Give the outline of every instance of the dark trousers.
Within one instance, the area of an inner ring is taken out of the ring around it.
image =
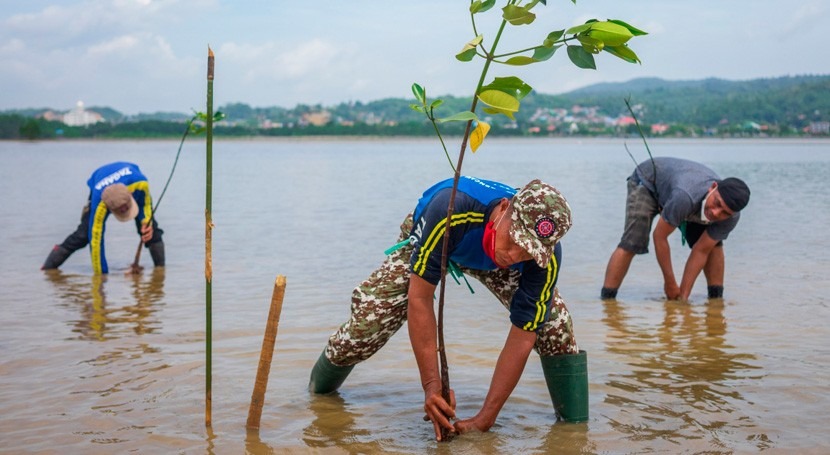
[[[67,250],[70,254],[89,245],[88,235],[90,211],[90,204],[87,203],[82,212],[80,223],[74,232],[67,237],[60,246]],[[159,229],[155,217],[152,219],[153,231],[153,235],[149,242],[144,243],[147,249],[153,244],[162,241],[163,230]],[[135,222],[137,231],[141,236],[141,224],[136,217]]]

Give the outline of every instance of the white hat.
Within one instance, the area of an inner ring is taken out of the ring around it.
[[[103,202],[118,221],[125,222],[135,218],[138,213],[138,208],[137,204],[128,188],[123,184],[118,183],[107,186],[104,190],[101,197]],[[129,209],[125,211],[118,210],[129,203]]]

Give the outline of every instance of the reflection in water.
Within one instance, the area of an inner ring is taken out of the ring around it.
[[[594,454],[599,452],[594,442],[588,439],[589,434],[588,423],[566,423],[561,421],[551,426],[544,438],[541,446],[534,453]]]
[[[309,447],[321,449],[335,447],[348,447],[351,453],[384,453],[384,447],[376,438],[369,429],[356,427],[356,420],[362,415],[352,411],[346,402],[340,395],[335,393],[331,395],[314,395],[310,397],[309,408],[313,413],[315,417],[303,432],[303,440]]]
[[[610,423],[615,429],[637,440],[661,439],[680,444],[688,441],[713,438],[716,445],[732,446],[730,441],[722,440],[737,432],[736,428],[756,426],[749,417],[742,414],[741,410],[749,404],[736,386],[743,381],[760,379],[763,375],[750,376],[750,371],[757,368],[745,362],[755,360],[752,354],[737,353],[726,341],[726,326],[723,299],[713,299],[702,307],[671,301],[664,302],[665,317],[662,324],[655,328],[639,326],[627,314],[624,304],[615,300],[604,301],[605,316],[602,321],[609,327],[607,349],[609,353],[615,354],[630,367],[610,376],[608,386],[612,389],[605,401],[620,410],[620,419],[611,418]],[[768,448],[767,438],[760,434],[756,444],[759,449]]]
[[[119,307],[108,304],[105,286],[109,275],[78,275],[66,274],[58,269],[45,271],[45,275],[57,290],[61,305],[69,307],[79,307],[81,319],[73,321],[74,327],[73,332],[79,333],[81,339],[101,341],[112,338],[118,338],[120,333],[125,330],[131,330],[138,335],[152,333],[159,328],[160,321],[154,316],[164,297],[164,267],[155,267],[147,278],[144,274],[129,275],[131,294],[127,304]]]
[[[274,449],[260,439],[259,429],[254,429],[246,428],[245,450],[246,455],[269,455],[277,453]]]

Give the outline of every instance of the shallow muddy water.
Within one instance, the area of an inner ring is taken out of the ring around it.
[[[125,277],[139,241],[132,224],[108,221],[106,245],[111,274],[93,277],[86,250],[77,252],[56,272],[38,270],[49,251],[76,227],[88,191],[84,183],[94,168],[112,160],[136,161],[150,180],[152,195],[158,197],[173,163],[178,141],[0,142],[0,193],[6,196],[0,212],[0,453],[169,453],[256,454],[279,453],[605,453],[826,453],[830,444],[825,417],[830,403],[830,279],[830,235],[830,141],[651,140],[653,153],[701,160],[724,176],[742,176],[752,189],[752,200],[726,243],[726,299],[707,301],[701,276],[687,305],[663,300],[660,271],[652,254],[636,258],[616,301],[601,302],[599,292],[607,259],[619,239],[624,213],[625,179],[634,166],[621,140],[491,140],[464,161],[464,173],[520,185],[537,176],[560,188],[574,209],[574,225],[564,240],[559,288],[573,316],[578,343],[588,352],[590,420],[582,424],[556,423],[537,355],[532,354],[521,381],[489,434],[467,434],[448,443],[434,443],[431,425],[422,421],[422,392],[405,328],[372,359],[357,366],[336,396],[310,396],[306,389],[309,373],[331,332],[347,317],[351,290],[383,259],[383,251],[394,242],[398,226],[425,187],[452,174],[436,140],[290,140],[218,141],[213,145],[212,426],[205,428],[206,355],[204,254],[205,162],[203,141],[189,139],[156,217],[165,233],[167,267],[153,270],[148,252],[142,252],[143,274]],[[508,328],[507,312],[474,281],[475,294],[449,280],[445,318],[451,382],[458,398],[458,416],[467,417],[478,412]],[[252,433],[245,428],[275,276],[285,275],[287,285],[260,430]],[[680,269],[688,251],[672,236],[675,271]],[[627,142],[637,159],[648,157],[637,138]]]

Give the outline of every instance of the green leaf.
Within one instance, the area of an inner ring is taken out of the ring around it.
[[[597,69],[593,55],[587,51],[581,46],[567,46],[567,52],[570,60],[578,67],[584,69]]]
[[[542,45],[549,48],[554,46],[555,43],[561,39],[564,34],[564,30],[558,30],[548,34]]]
[[[496,90],[507,94],[518,100],[522,99],[532,91],[532,87],[519,78],[514,76],[510,76],[508,77],[496,77],[493,82],[482,87],[480,91],[483,92],[490,90]]]
[[[638,36],[647,35],[648,33],[637,28],[621,20],[609,19],[608,22],[614,23],[622,26],[628,29],[634,36]]]
[[[458,113],[457,113],[448,117],[440,118],[436,118],[435,121],[440,123],[456,121],[469,121],[471,120],[478,121],[476,114],[470,111],[463,111]]]
[[[482,109],[484,112],[489,114],[496,115],[501,114],[506,116],[512,120],[515,120],[514,116],[512,111],[508,111],[500,109],[494,108],[488,108],[490,107]]]
[[[591,25],[590,23],[586,23],[581,25],[575,26],[568,29],[564,32],[567,35],[577,34],[580,33],[585,32],[591,29]]]
[[[422,105],[414,104],[414,103],[409,105],[411,109],[418,112],[423,113],[425,112],[423,107]]]
[[[522,7],[511,4],[509,4],[502,9],[503,13],[503,19],[513,25],[525,25],[530,24],[536,19],[536,15],[530,12],[526,7]]]
[[[520,104],[520,101],[515,97],[509,94],[499,90],[491,90],[482,91],[478,96],[479,100],[493,108],[505,111],[514,112],[518,112]]]
[[[492,8],[495,4],[497,0],[488,0],[480,1],[482,0],[477,0],[471,4],[470,8],[470,12],[473,14],[482,13],[487,11]]]
[[[617,57],[630,63],[641,63],[641,62],[637,55],[626,45],[622,45],[620,46],[606,46],[603,50]]]
[[[477,37],[465,44],[461,51],[456,55],[456,59],[460,61],[471,61],[475,57],[476,53],[476,47],[481,43],[483,39],[483,35],[478,35]]]
[[[515,66],[519,66],[531,64],[538,61],[531,57],[525,56],[514,56],[505,61],[504,64],[512,65]]]
[[[475,56],[477,51],[473,48],[459,53],[455,56],[457,60],[464,62],[468,62],[472,60]]]
[[[585,50],[593,54],[597,54],[602,51],[602,50],[605,45],[602,41],[598,40],[586,35],[578,35],[577,38],[582,45]]]
[[[425,104],[426,100],[425,89],[417,83],[413,83],[411,88],[413,93],[415,97],[421,104]]]
[[[592,24],[591,23],[591,28],[586,34],[592,38],[599,40],[609,46],[618,46],[624,44],[633,37],[632,32],[624,26],[610,22],[597,22]]]
[[[443,100],[439,99],[437,99],[431,103],[430,108],[430,109],[434,109],[438,107],[443,104]]]
[[[534,50],[533,59],[537,61],[545,61],[549,59],[553,56],[556,50],[563,46],[559,45],[558,46],[548,47],[542,46],[538,47]]]

